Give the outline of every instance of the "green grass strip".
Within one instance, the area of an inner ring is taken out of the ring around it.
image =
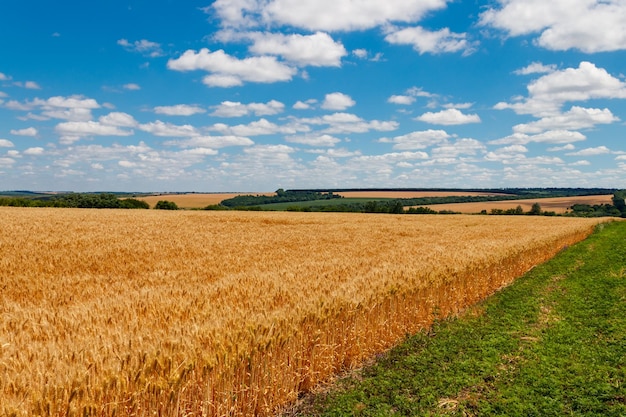
[[[467,311],[462,317],[436,323],[430,331],[411,336],[402,344],[381,356],[375,364],[337,382],[332,389],[309,398],[295,414],[317,416],[626,416],[626,221],[599,226],[599,231],[586,240],[565,250],[548,262],[535,268],[512,285]]]

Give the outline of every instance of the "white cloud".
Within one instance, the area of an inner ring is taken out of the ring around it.
[[[322,0],[312,1],[290,0],[273,0],[263,4],[261,11],[265,21],[312,30],[325,30],[329,31],[346,30],[360,30],[372,28],[394,21],[399,22],[415,22],[431,11],[442,9],[446,6],[446,0],[388,0],[384,1],[376,0]]]
[[[481,121],[480,117],[476,114],[463,114],[459,109],[449,109],[438,112],[428,112],[414,119],[432,124],[447,125],[456,125],[472,123],[480,123]]]
[[[368,57],[369,53],[366,49],[359,48],[352,51],[352,54],[357,57],[361,59],[365,59]]]
[[[28,127],[30,128],[26,128],[17,130],[11,130],[10,133],[14,135],[21,136],[29,136],[34,137],[38,135],[38,131],[37,129],[33,127]]]
[[[371,131],[392,131],[397,129],[399,125],[397,121],[381,121],[375,120],[367,121],[353,114],[347,113],[335,113],[315,118],[309,118],[293,119],[299,125],[329,125],[324,129],[322,133],[330,134],[365,133]]]
[[[143,39],[135,42],[130,42],[125,39],[121,39],[117,41],[117,44],[123,47],[130,52],[134,52],[139,53],[147,57],[151,57],[153,58],[163,56],[164,54],[159,43],[154,42]]]
[[[356,103],[351,97],[343,93],[335,92],[326,95],[324,101],[321,106],[323,109],[332,110],[344,110],[355,105]]]
[[[211,114],[212,116],[221,117],[240,117],[252,114],[259,116],[265,116],[278,114],[284,112],[284,104],[276,100],[272,100],[266,103],[255,103],[243,104],[239,102],[225,101],[218,106],[214,106],[215,110]]]
[[[568,156],[593,156],[611,153],[610,149],[605,146],[598,146],[600,147],[589,148],[583,149],[579,151],[570,153],[567,153]]]
[[[14,143],[6,139],[0,139],[0,147],[14,147]]]
[[[283,57],[286,60],[299,66],[340,66],[342,57],[346,56],[347,52],[342,44],[333,40],[327,33],[317,32],[311,35],[291,34],[290,35],[271,33],[260,33],[257,32],[246,35],[255,42],[249,49],[253,54],[260,55],[275,55]]]
[[[582,61],[577,68],[568,68],[564,70],[553,72],[531,82],[527,87],[529,95],[526,99],[512,104],[503,102],[497,104],[494,109],[511,109],[520,114],[531,114],[539,117],[557,114],[564,103],[576,101],[584,101],[592,99],[603,99],[626,98],[626,84],[608,73],[605,69],[596,67],[593,63]]]
[[[280,133],[285,134],[295,134],[299,132],[306,132],[310,130],[309,128],[303,125],[290,125],[280,126],[271,122],[264,118],[257,120],[248,124],[243,124],[234,126],[230,126],[223,124],[215,124],[210,129],[220,132],[226,135],[245,136],[243,137],[251,136],[268,135]]]
[[[415,102],[416,98],[412,96],[402,95],[393,95],[389,97],[388,102],[393,104],[404,105],[409,105]]]
[[[129,136],[133,134],[133,130],[129,131],[121,129],[117,126],[109,125],[94,121],[88,121],[86,122],[66,122],[60,123],[55,127],[55,131],[61,136],[61,143],[66,144],[72,143],[84,137],[95,136]]]
[[[405,105],[409,105],[415,102],[417,97],[434,97],[434,94],[426,92],[421,88],[416,87],[412,87],[407,89],[404,94],[400,95],[393,95],[389,97],[387,101],[392,104]]]
[[[410,152],[407,151],[403,152],[399,152],[387,153],[379,155],[366,155],[357,157],[353,159],[353,161],[360,162],[365,162],[372,163],[379,162],[394,163],[398,163],[404,161],[419,160],[428,159],[429,155],[425,152]]]
[[[574,150],[575,148],[575,146],[571,144],[568,144],[563,146],[557,147],[548,148],[547,151],[551,152],[570,151]]]
[[[246,137],[236,136],[197,136],[189,139],[165,142],[165,144],[169,146],[177,146],[185,148],[190,147],[214,148],[216,149],[233,146],[251,146],[255,143],[250,139]]]
[[[207,86],[226,87],[239,86],[246,82],[269,83],[291,80],[293,76],[297,73],[296,69],[278,61],[275,57],[265,56],[240,59],[226,54],[222,49],[211,53],[208,49],[204,48],[197,52],[189,49],[178,58],[169,60],[167,66],[170,70],[183,71],[203,70],[213,74],[204,77],[203,81]]]
[[[586,0],[582,1],[560,0],[545,1],[541,0],[499,0],[501,8],[491,8],[480,15],[480,24],[503,30],[511,36],[518,36],[540,34],[535,43],[549,50],[560,50],[577,49],[587,53],[622,50],[626,48],[626,3],[620,0]]]
[[[552,64],[553,65],[545,65],[539,62],[533,62],[527,66],[518,70],[514,71],[515,74],[520,75],[524,75],[544,73],[551,73],[556,71],[556,65]]]
[[[378,142],[385,143],[393,143],[393,149],[400,150],[407,150],[424,149],[433,146],[445,144],[451,136],[443,130],[427,130],[425,131],[417,131],[404,135],[398,136],[391,138],[381,138]]]
[[[452,33],[447,27],[438,31],[429,31],[419,26],[401,29],[395,27],[387,29],[388,32],[384,40],[392,44],[407,45],[411,45],[413,49],[421,54],[428,53],[438,54],[443,53],[449,53],[463,51],[466,55],[472,52],[473,46],[468,42],[466,33]]]
[[[552,131],[575,130],[591,128],[598,124],[611,124],[620,120],[608,109],[581,108],[583,107],[574,106],[568,111],[558,115],[545,117],[536,121],[524,124],[517,125],[513,128],[515,132],[526,133],[539,133],[552,130]]]
[[[585,160],[580,160],[570,164],[568,165],[573,166],[590,166],[591,164],[589,161]]]
[[[107,115],[103,116],[99,118],[100,123],[111,126],[124,127],[137,127],[138,125],[137,121],[130,115],[126,113],[120,112],[112,112]]]
[[[25,155],[36,156],[45,154],[44,153],[44,148],[40,147],[32,147],[27,149],[22,153]]]
[[[342,140],[327,134],[322,135],[315,135],[293,136],[289,136],[285,137],[286,142],[295,143],[312,146],[333,147]]]
[[[311,109],[312,106],[310,106],[318,101],[315,100],[309,100],[305,102],[301,101],[297,101],[292,107],[293,109],[300,110],[306,110]]]
[[[0,81],[8,81],[12,79],[13,78],[3,73],[0,73]]]
[[[455,158],[461,155],[475,155],[478,153],[484,153],[486,149],[485,145],[481,142],[474,139],[464,138],[458,140],[454,143],[448,144],[434,148],[431,153],[433,158],[439,159],[444,158]]]
[[[16,161],[14,159],[6,157],[0,157],[0,166],[9,166],[13,165]]]
[[[564,130],[550,130],[539,134],[531,135],[517,132],[507,137],[489,142],[491,144],[505,145],[508,144],[518,144],[522,145],[534,142],[537,143],[560,144],[570,144],[573,142],[583,141],[587,138],[583,133]]]
[[[475,103],[447,103],[442,106],[443,107],[447,109],[459,109],[459,110],[463,109],[467,109],[471,108],[474,104]]]
[[[144,131],[160,137],[192,137],[200,135],[196,128],[190,125],[176,125],[169,123],[165,123],[159,120],[158,121],[139,125],[138,128]]]
[[[38,90],[41,89],[41,88],[38,83],[37,83],[33,81],[26,81],[24,84],[24,88],[29,89],[34,89]]]
[[[161,114],[173,116],[189,116],[197,114],[205,113],[204,109],[198,106],[194,106],[182,104],[177,105],[169,106],[158,106],[154,108],[155,114]]]
[[[141,90],[141,88],[138,84],[134,83],[129,83],[124,85],[123,84],[123,88],[127,90],[134,91]]]

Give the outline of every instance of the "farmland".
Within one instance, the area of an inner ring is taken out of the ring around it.
[[[161,200],[171,201],[177,204],[179,208],[192,209],[203,208],[209,205],[215,205],[226,199],[229,199],[246,193],[185,193],[181,194],[163,194],[140,197],[140,199],[148,203],[153,208],[157,202]],[[271,193],[259,193],[259,195],[273,194]]]
[[[478,213],[485,209],[488,212],[494,209],[506,210],[516,208],[519,204],[525,212],[529,211],[534,203],[539,203],[544,211],[552,211],[558,214],[566,213],[574,204],[584,204],[591,205],[608,204],[612,203],[612,195],[593,195],[589,196],[581,196],[533,199],[526,199],[502,201],[492,201],[476,203],[459,203],[431,205],[429,207],[435,210],[447,210],[465,214]]]
[[[598,219],[476,216],[405,216],[353,214],[185,211],[181,212],[57,209],[0,208],[3,233],[0,237],[0,289],[0,414],[23,416],[36,415],[268,415],[342,369],[353,367],[394,345],[403,336],[427,327],[434,318],[454,315],[509,283],[526,271],[591,233]]]

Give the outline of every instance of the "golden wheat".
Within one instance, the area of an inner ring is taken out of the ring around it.
[[[394,344],[406,334],[427,327],[435,315],[453,315],[503,286],[566,246],[585,238],[599,220],[516,216],[428,216],[298,213],[180,212],[67,209],[0,209],[0,414],[22,416],[117,415],[267,416],[343,368],[354,366]]]

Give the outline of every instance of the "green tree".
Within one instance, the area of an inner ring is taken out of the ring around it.
[[[156,209],[163,210],[178,210],[179,208],[175,202],[164,200],[159,200],[156,204],[154,208]]]
[[[622,217],[626,217],[626,203],[625,199],[626,195],[626,190],[615,191],[612,201],[614,206],[621,212],[622,216]]]
[[[542,214],[542,210],[540,204],[538,203],[534,203],[532,206],[530,211],[529,212],[530,215],[540,215]]]

